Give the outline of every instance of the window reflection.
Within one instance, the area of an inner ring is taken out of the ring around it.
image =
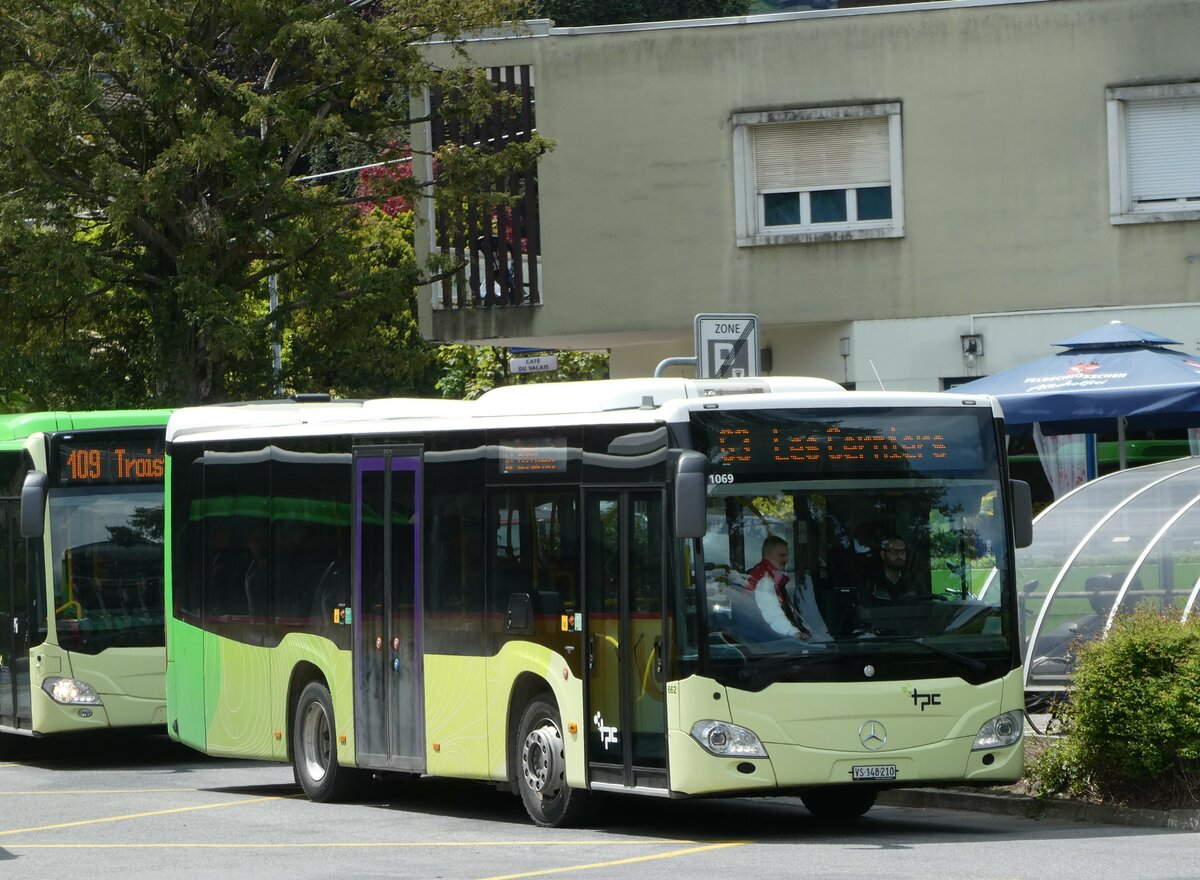
[[[56,492],[50,500],[54,562],[55,612],[59,644],[68,650],[96,653],[110,647],[163,646],[163,495],[161,490],[125,490],[110,492]]]

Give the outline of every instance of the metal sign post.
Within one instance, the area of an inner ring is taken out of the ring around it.
[[[697,314],[695,318],[695,348],[697,360],[697,379],[758,377],[761,373],[759,331],[759,322],[757,316],[752,314]]]

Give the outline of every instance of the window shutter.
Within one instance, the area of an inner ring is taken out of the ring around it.
[[[1130,191],[1134,203],[1176,198],[1200,198],[1200,98],[1183,97],[1130,101],[1126,106]]]
[[[788,190],[890,183],[889,122],[886,116],[862,118],[823,120],[758,125],[753,130],[757,190]]]

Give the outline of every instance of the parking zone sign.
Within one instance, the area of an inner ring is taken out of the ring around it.
[[[760,365],[759,324],[757,316],[752,314],[700,314],[695,316],[695,347],[697,362],[697,379],[759,377],[761,370]]]

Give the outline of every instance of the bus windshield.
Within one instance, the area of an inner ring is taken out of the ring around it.
[[[51,551],[53,555],[55,610],[58,644],[68,650],[94,654],[112,647],[164,646],[163,583],[163,491],[158,488],[117,487],[110,489],[55,490],[50,493]]]
[[[709,672],[727,683],[756,690],[776,681],[861,681],[956,676],[976,683],[997,678],[1016,666],[1015,628],[1001,572],[1008,572],[996,430],[987,411],[890,409],[703,413],[694,417],[693,428],[709,460],[707,531],[702,544]]]

